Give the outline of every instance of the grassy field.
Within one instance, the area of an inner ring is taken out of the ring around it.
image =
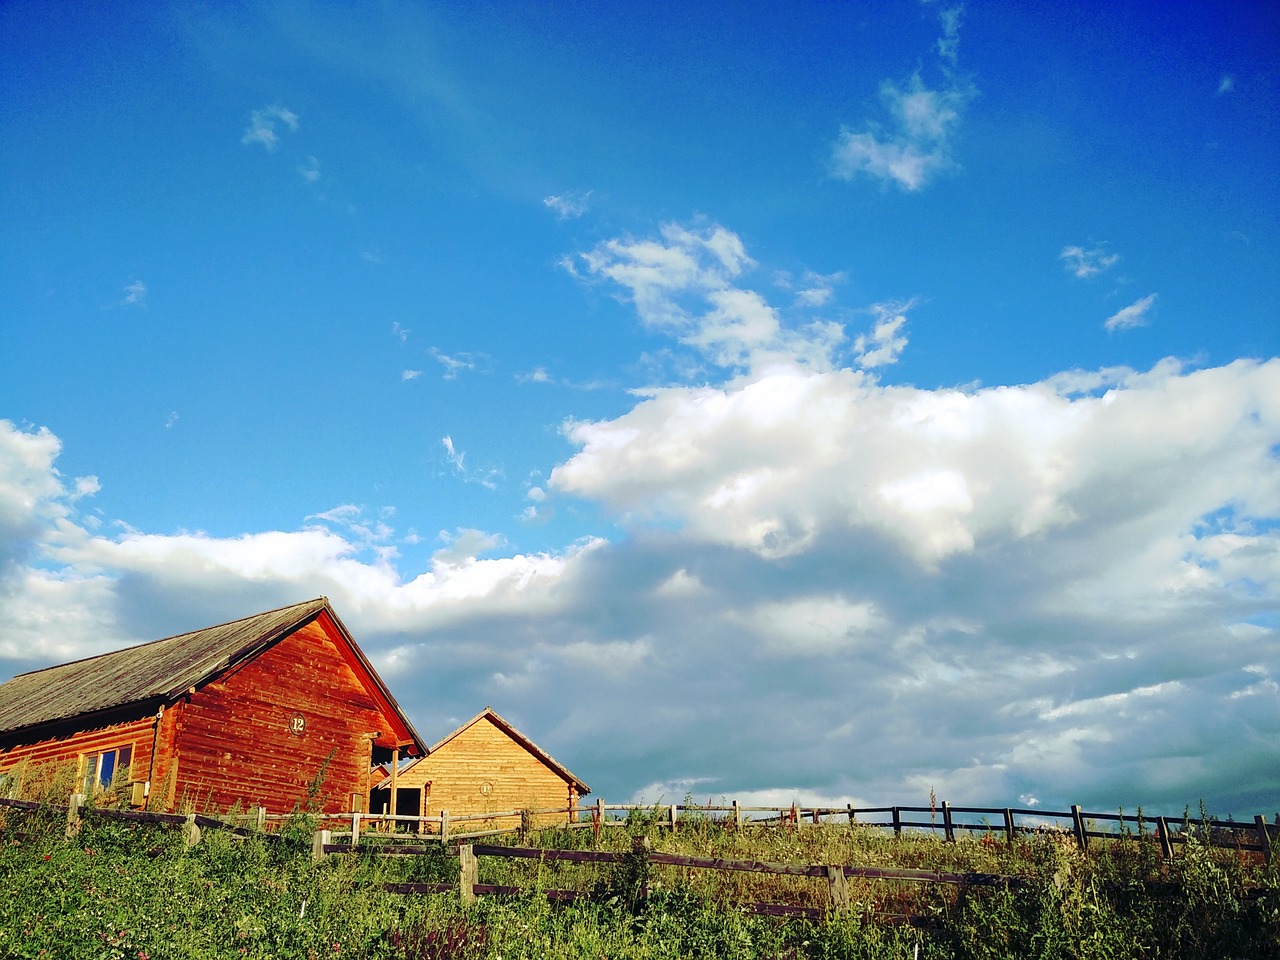
[[[481,858],[479,882],[520,886],[530,892],[518,897],[485,897],[465,910],[455,894],[407,896],[384,891],[386,882],[457,882],[457,860],[438,847],[431,856],[400,858],[345,855],[311,861],[312,822],[300,815],[277,837],[237,837],[207,829],[198,845],[187,847],[179,830],[87,818],[78,835],[68,838],[61,812],[0,809],[0,956],[16,958],[464,958],[1026,958],[1280,958],[1280,879],[1255,858],[1189,841],[1172,863],[1163,863],[1152,839],[1132,836],[1097,844],[1084,856],[1069,836],[1057,833],[1028,836],[1012,844],[986,836],[949,843],[854,826],[730,830],[708,819],[687,821],[674,835],[641,815],[595,839],[590,830],[546,830],[520,841],[530,846],[632,850],[632,835],[649,835],[654,851],[786,863],[891,866],[1015,875],[1026,883],[1011,889],[851,879],[849,911],[815,921],[749,916],[733,906],[747,900],[827,907],[826,881],[657,866],[638,858],[620,865],[568,864]],[[591,903],[557,904],[537,892],[555,887],[595,891]],[[888,925],[884,913],[913,913],[928,919],[928,929]]]

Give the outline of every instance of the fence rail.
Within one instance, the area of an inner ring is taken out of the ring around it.
[[[809,825],[840,823],[905,832],[927,832],[954,843],[960,833],[978,833],[1012,842],[1019,836],[1055,828],[1071,833],[1081,849],[1087,849],[1092,839],[1109,840],[1135,833],[1157,839],[1164,859],[1173,859],[1175,846],[1193,837],[1208,844],[1259,854],[1269,863],[1280,834],[1280,813],[1272,825],[1260,814],[1247,821],[1084,811],[1078,804],[1067,810],[952,806],[948,801],[928,806],[751,806],[734,801],[727,805],[607,803],[600,797],[594,804],[553,808],[535,808],[453,815],[447,810],[429,816],[378,814],[359,811],[309,815],[316,824],[328,824],[328,844],[344,838],[348,848],[359,848],[362,834],[408,834],[446,844],[520,832],[554,821],[567,828],[600,830],[626,825],[632,816],[644,817],[651,829],[679,829],[684,825],[709,822],[736,829],[780,827],[799,830]],[[65,807],[69,820],[84,815],[228,830],[241,834],[268,832],[297,814],[270,814],[257,805],[244,814],[230,814],[220,817],[92,808],[83,795],[73,794]],[[0,798],[0,805],[31,809],[40,806],[33,802]]]

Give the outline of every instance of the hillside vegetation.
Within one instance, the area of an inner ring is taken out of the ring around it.
[[[1252,856],[1188,841],[1168,864],[1151,838],[1132,836],[1095,844],[1086,856],[1062,833],[1031,834],[1012,844],[988,836],[947,844],[926,836],[894,836],[859,825],[731,830],[708,819],[694,819],[672,834],[641,814],[595,838],[590,830],[544,830],[519,840],[523,846],[632,850],[632,836],[649,835],[654,851],[785,863],[879,865],[1012,875],[1025,882],[1010,888],[850,879],[850,908],[814,921],[747,915],[734,904],[761,901],[828,907],[826,881],[657,866],[638,856],[620,865],[566,864],[481,857],[479,883],[517,885],[529,891],[517,897],[484,897],[467,909],[454,893],[407,895],[385,891],[388,882],[458,882],[458,860],[438,846],[426,856],[333,855],[312,862],[312,821],[300,814],[278,835],[236,836],[212,829],[188,847],[180,830],[87,817],[76,835],[67,837],[65,814],[51,809],[0,811],[0,957],[153,960],[200,958],[687,958],[1214,958],[1280,958],[1280,886],[1276,870]],[[555,903],[539,892],[553,887],[595,891],[592,902]],[[889,924],[885,914],[917,914],[923,927]]]

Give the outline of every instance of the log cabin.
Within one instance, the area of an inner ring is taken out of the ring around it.
[[[258,805],[273,813],[290,813],[297,805],[331,813],[366,807],[372,764],[423,753],[423,742],[327,600],[323,597],[223,624],[20,675],[0,685],[0,777],[11,771],[10,782],[34,765],[77,764],[77,788],[89,795],[122,795],[134,805],[159,810],[225,811],[234,805]]]
[[[394,780],[389,771],[371,794],[372,812],[390,812],[393,803],[397,816],[439,816],[442,810],[454,816],[526,810],[576,809],[579,799],[591,791],[585,783],[489,706],[484,710],[426,750],[422,756],[398,768]],[[484,822],[486,828],[499,829],[513,825],[503,817]],[[563,822],[565,814],[534,817],[537,823]]]

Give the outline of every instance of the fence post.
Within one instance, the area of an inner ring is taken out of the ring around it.
[[[1163,816],[1157,817],[1157,826],[1162,855],[1163,860],[1173,860],[1172,840],[1167,819]]]
[[[1011,844],[1015,841],[1016,829],[1012,809],[1005,807],[1004,814],[1005,827],[1007,838],[1007,842]]]
[[[258,831],[261,832],[265,831],[266,823],[266,807],[260,804],[254,807],[256,826]]]
[[[851,804],[846,804],[847,815],[849,824],[851,825],[855,823],[856,819],[856,815],[854,809]]]
[[[1264,816],[1260,814],[1255,816],[1255,825],[1258,836],[1258,841],[1261,848],[1265,863],[1271,864],[1271,849],[1270,838],[1266,821]]]
[[[327,829],[319,829],[314,832],[312,852],[313,861],[317,862],[324,858],[325,854],[324,847],[331,842],[331,831]]]
[[[735,831],[741,829],[741,813],[739,801],[735,799],[732,803],[733,826]]]
[[[1079,805],[1072,805],[1071,809],[1074,831],[1078,845],[1081,850],[1087,850],[1089,840],[1085,825],[1082,809]]]
[[[812,811],[812,821],[814,825],[820,825],[821,822],[820,817],[820,812],[819,808],[815,806]]]
[[[200,829],[196,822],[196,816],[193,812],[186,816],[182,829],[183,836],[187,847],[193,846],[199,843],[201,835]]]
[[[830,891],[832,910],[836,912],[843,912],[847,910],[849,905],[849,893],[846,875],[842,866],[836,865],[828,865],[825,869]]]
[[[471,844],[464,844],[459,846],[460,885],[459,889],[461,902],[464,907],[474,904],[476,900],[474,887],[478,880],[478,871],[477,860]]]
[[[950,802],[944,800],[942,805],[944,832],[946,842],[951,843],[955,843],[955,834]]]
[[[678,808],[676,804],[671,804],[669,812],[670,819],[669,823],[671,831],[674,833],[677,827],[678,817]]]
[[[80,810],[86,799],[84,794],[78,793],[72,793],[69,799],[67,815],[66,837],[72,837],[79,833],[81,826]]]
[[[354,848],[359,842],[360,825],[361,821],[361,812],[357,809],[353,809],[351,816],[351,843]]]
[[[441,809],[441,815],[440,832],[442,845],[447,844],[449,829],[449,815],[447,809]]]
[[[895,836],[900,836],[902,831],[901,814],[899,806],[892,806],[892,820]]]

